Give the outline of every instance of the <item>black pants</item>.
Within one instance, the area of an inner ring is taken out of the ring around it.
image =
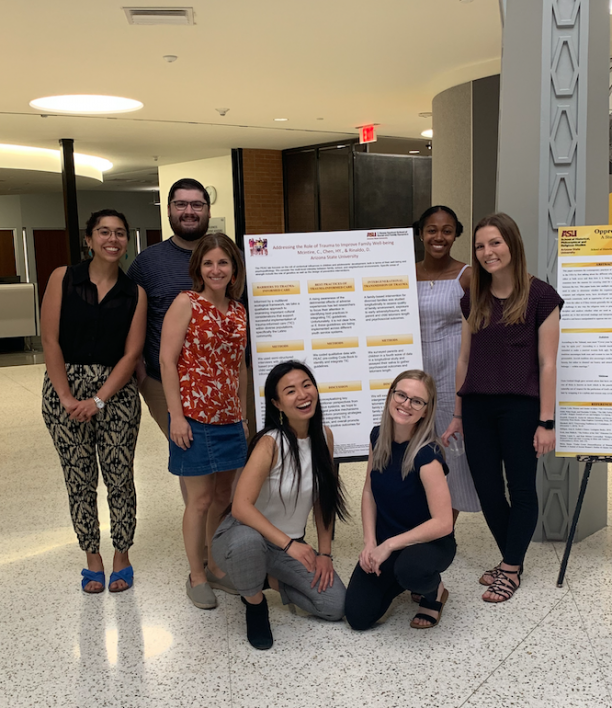
[[[355,567],[346,592],[345,615],[348,622],[353,629],[366,630],[385,614],[394,598],[406,590],[423,595],[430,601],[437,600],[437,592],[441,579],[440,573],[447,569],[454,559],[456,548],[454,533],[431,542],[411,546],[395,552],[380,566],[381,574],[366,573],[359,564]]]
[[[467,458],[485,519],[501,552],[503,560],[510,565],[522,565],[537,523],[538,513],[538,501],[536,489],[537,460],[533,442],[539,418],[539,399],[523,396],[502,396],[470,395],[463,398],[463,425]],[[506,497],[502,461],[505,472],[510,502]]]

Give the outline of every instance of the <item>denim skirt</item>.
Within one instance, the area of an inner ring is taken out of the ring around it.
[[[186,417],[192,431],[193,437],[191,445],[187,450],[183,450],[170,439],[169,444],[169,464],[168,468],[171,473],[178,476],[201,476],[243,467],[246,461],[247,446],[242,422],[232,424],[218,425],[202,423]]]

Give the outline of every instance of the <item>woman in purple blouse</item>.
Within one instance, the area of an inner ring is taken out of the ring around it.
[[[517,224],[507,214],[499,213],[482,219],[475,228],[473,242],[473,268],[470,290],[460,301],[463,315],[461,348],[456,373],[456,401],[453,419],[442,438],[445,445],[455,432],[463,432],[469,465],[485,518],[502,555],[501,563],[481,576],[480,583],[488,587],[482,598],[488,602],[502,602],[511,598],[520,584],[524,558],[537,523],[538,503],[535,481],[538,457],[555,449],[554,410],[556,375],[556,359],[559,337],[559,315],[563,301],[551,286],[528,274],[522,240]],[[510,501],[505,496],[504,469]]]

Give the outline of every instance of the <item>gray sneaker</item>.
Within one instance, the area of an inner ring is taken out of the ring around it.
[[[202,583],[192,587],[191,584],[191,579],[189,575],[186,585],[186,591],[189,598],[196,607],[203,609],[213,609],[217,607],[217,599],[209,583]]]
[[[233,595],[239,595],[238,591],[233,584],[227,574],[220,578],[214,575],[207,565],[205,572],[209,587],[221,590]]]

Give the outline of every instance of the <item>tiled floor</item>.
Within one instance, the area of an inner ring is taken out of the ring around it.
[[[522,587],[512,601],[495,607],[480,601],[479,573],[499,558],[480,515],[461,515],[457,526],[458,556],[444,578],[451,594],[440,626],[430,631],[413,630],[407,625],[416,608],[406,596],[397,601],[383,624],[368,633],[354,633],[343,623],[330,624],[308,617],[291,615],[272,591],[268,592],[275,643],[269,652],[256,652],[245,641],[243,609],[239,599],[219,592],[219,607],[213,611],[197,610],[185,597],[186,564],[180,530],[182,504],[176,480],[167,473],[165,440],[145,413],[137,451],[138,530],[131,556],[136,574],[135,588],[123,594],[87,596],[80,592],[79,575],[83,560],[71,528],[64,486],[57,458],[39,412],[43,365],[0,367],[0,707],[95,706],[114,708],[215,706],[219,708],[325,706],[511,708],[566,706],[585,708],[611,708],[612,696],[612,532],[606,528],[575,547],[564,589],[555,586],[562,545],[532,544]],[[339,574],[347,581],[360,550],[359,497],[364,465],[343,465],[342,474],[350,491],[354,523],[338,527],[334,553]],[[112,551],[108,535],[108,514],[101,489],[100,500],[104,557],[110,562]]]

